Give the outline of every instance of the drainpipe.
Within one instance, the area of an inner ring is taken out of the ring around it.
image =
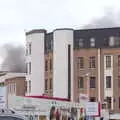
[[[98,100],[100,103],[101,99],[101,93],[100,88],[101,84],[100,80],[101,82],[101,73],[100,75],[101,69],[101,50],[102,49],[98,48]]]

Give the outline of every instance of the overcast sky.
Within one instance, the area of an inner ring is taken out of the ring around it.
[[[25,42],[25,31],[28,30],[38,28],[44,28],[50,31],[57,28],[66,27],[74,28],[78,29],[85,25],[90,23],[94,19],[102,17],[105,13],[108,10],[110,17],[112,17],[111,12],[114,11],[114,13],[120,13],[120,0],[0,0],[0,45],[7,43],[24,44]],[[120,17],[116,15],[116,19],[119,19]]]

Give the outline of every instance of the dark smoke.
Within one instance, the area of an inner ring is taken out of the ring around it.
[[[103,16],[98,18],[93,18],[91,22],[84,26],[82,27],[86,29],[93,28],[106,28],[115,27],[119,27],[120,26],[120,22],[118,21],[120,21],[119,16],[119,10],[118,12],[116,11],[112,8],[107,8],[104,12]]]
[[[2,47],[6,50],[6,55],[2,64],[2,68],[1,66],[2,70],[3,70],[11,72],[23,72],[21,73],[26,72],[25,57],[25,48],[22,46],[17,46],[10,44],[6,44]]]

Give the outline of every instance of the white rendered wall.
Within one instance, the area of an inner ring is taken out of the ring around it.
[[[111,97],[112,105],[112,110],[113,108],[113,55],[105,55],[104,58],[104,97]],[[111,68],[106,68],[106,56],[111,56]],[[106,76],[111,76],[111,88],[106,88]]]
[[[54,40],[53,57],[53,96],[55,97],[68,98],[68,44],[72,45],[71,46],[71,100],[73,100],[73,30],[69,30],[63,29],[64,30],[60,29],[62,30],[55,30],[53,34],[54,34]]]
[[[26,61],[27,63],[31,62],[31,74],[28,73],[26,77],[27,81],[31,80],[31,93],[28,95],[42,95],[44,92],[44,33],[32,33],[34,34],[27,35],[26,40],[27,38],[27,44],[31,43],[31,55],[28,55]]]

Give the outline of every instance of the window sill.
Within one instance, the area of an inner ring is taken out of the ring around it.
[[[90,88],[90,90],[93,90],[97,88],[95,88]]]
[[[105,90],[111,90],[113,88],[105,88]]]

